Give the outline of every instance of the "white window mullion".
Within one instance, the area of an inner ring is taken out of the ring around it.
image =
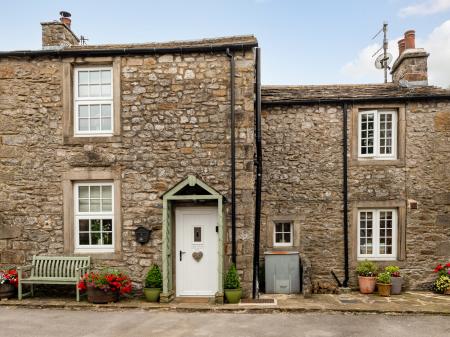
[[[379,257],[379,247],[380,237],[379,233],[380,229],[379,216],[379,210],[374,210],[374,231],[373,233],[374,237],[373,241],[374,247],[373,253],[375,257]]]
[[[375,112],[374,115],[374,149],[373,156],[375,157],[379,157],[380,151],[379,152],[380,141],[379,132],[380,130],[379,125],[379,121],[380,121],[378,112]]]

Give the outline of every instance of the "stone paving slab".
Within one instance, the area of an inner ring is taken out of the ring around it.
[[[439,295],[428,292],[406,292],[400,295],[389,297],[381,297],[375,294],[365,295],[355,292],[339,295],[331,294],[314,295],[310,298],[306,299],[299,295],[262,295],[262,298],[277,298],[277,305],[247,305],[243,304],[237,305],[230,304],[218,305],[203,303],[178,303],[174,302],[167,304],[146,302],[141,299],[123,299],[119,302],[99,305],[88,303],[85,299],[78,303],[72,298],[27,298],[21,301],[14,299],[0,301],[0,306],[10,306],[32,308],[55,308],[77,310],[142,310],[176,311],[185,312],[232,312],[255,313],[288,312],[343,312],[366,313],[413,314],[427,314],[450,315],[450,296]]]

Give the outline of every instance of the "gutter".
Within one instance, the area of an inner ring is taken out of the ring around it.
[[[92,56],[115,56],[132,55],[153,54],[182,53],[209,52],[222,52],[231,51],[235,52],[253,48],[258,46],[258,42],[247,42],[249,43],[229,44],[221,44],[198,46],[172,47],[133,48],[88,49],[84,50],[80,49],[76,50],[67,49],[53,50],[49,49],[37,50],[13,51],[0,52],[0,58],[5,57],[24,57],[28,56],[32,57],[47,56],[61,57]]]
[[[376,97],[343,98],[317,99],[284,100],[263,100],[261,105],[268,106],[275,106],[298,105],[321,104],[341,104],[346,103],[350,104],[357,103],[367,103],[374,102],[372,103],[383,102],[400,102],[417,101],[431,99],[450,99],[450,94],[445,94],[441,95],[417,95],[401,96],[393,97],[395,96],[387,97],[382,96]]]
[[[342,107],[343,113],[343,225],[344,247],[344,276],[343,287],[347,288],[349,279],[349,259],[348,236],[348,138],[348,107],[347,103],[343,103]]]
[[[236,165],[235,132],[235,59],[233,54],[229,48],[226,51],[227,56],[230,58],[230,101],[231,123],[230,128],[231,134],[230,138],[231,146],[231,216],[232,224],[231,228],[232,252],[232,263],[236,266],[236,258],[237,254],[236,249]]]
[[[256,155],[255,162],[256,169],[255,186],[255,216],[254,239],[253,266],[252,295],[253,299],[257,298],[259,291],[259,267],[260,245],[260,233],[261,211],[261,201],[262,179],[262,146],[261,123],[261,67],[260,56],[261,52],[260,48],[255,48],[255,57],[256,55],[255,64],[256,69],[255,84],[255,123]]]

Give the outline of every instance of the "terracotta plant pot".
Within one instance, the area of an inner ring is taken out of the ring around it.
[[[448,288],[444,291],[444,295],[450,295],[450,288]]]
[[[113,302],[117,302],[119,299],[119,295],[117,292],[113,292],[110,290],[105,291],[94,287],[89,287],[88,285],[87,290],[88,302],[96,304],[104,304]]]
[[[377,283],[378,290],[378,294],[381,296],[386,297],[390,297],[392,284]]]
[[[397,295],[401,294],[402,289],[403,279],[402,277],[391,277],[392,288],[391,289],[391,295]]]
[[[376,277],[372,277],[358,276],[358,280],[360,292],[363,294],[370,294],[374,292],[375,291],[376,281]]]
[[[228,303],[233,304],[239,303],[242,296],[242,290],[240,289],[225,289],[224,292],[225,292],[225,296],[228,302]]]
[[[143,290],[146,300],[150,302],[158,302],[160,296],[161,290],[161,288],[144,288],[144,290]]]
[[[0,299],[6,298],[10,298],[14,296],[15,294],[15,288],[13,285],[9,284],[1,284],[0,287]]]

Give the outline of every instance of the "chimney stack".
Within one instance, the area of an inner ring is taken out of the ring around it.
[[[42,29],[42,45],[43,49],[59,49],[70,46],[75,45],[79,45],[80,41],[78,37],[74,34],[70,27],[71,27],[71,13],[64,11],[60,11],[60,21],[45,22],[41,23]]]
[[[399,56],[393,65],[391,71],[393,82],[407,87],[426,86],[428,85],[427,65],[427,59],[429,55],[423,48],[416,48],[415,43],[415,30],[409,30],[404,33],[404,38],[398,41]]]

